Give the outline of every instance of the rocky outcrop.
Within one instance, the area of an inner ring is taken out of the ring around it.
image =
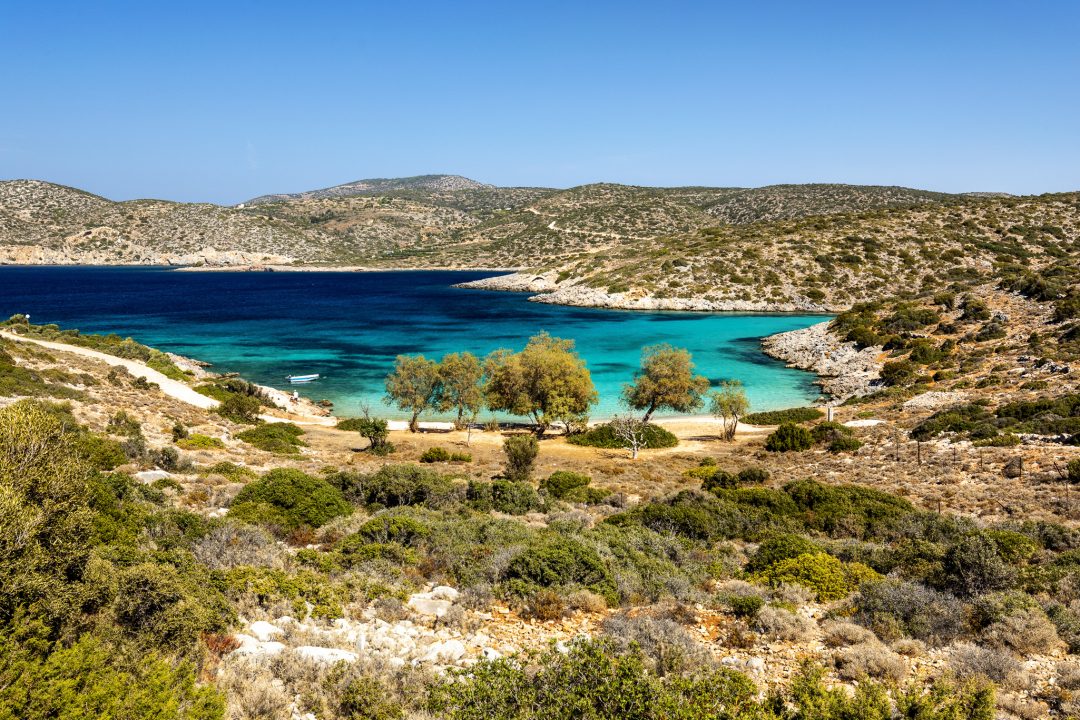
[[[510,273],[458,284],[453,287],[469,289],[478,289],[496,291],[546,293],[555,291],[558,287],[556,273],[552,272],[536,273],[522,272]]]
[[[880,381],[880,347],[858,349],[854,343],[841,341],[835,334],[829,332],[829,322],[823,322],[806,328],[777,334],[763,339],[762,348],[767,355],[786,361],[788,365],[817,373],[822,390],[838,401],[870,393]]]
[[[204,248],[189,252],[164,252],[133,243],[118,240],[99,247],[90,247],[67,244],[56,247],[49,247],[37,245],[0,245],[0,264],[33,265],[142,265],[175,266],[238,267],[257,265],[293,263],[293,258],[287,256],[255,252],[233,251],[220,251],[212,247]]]
[[[831,308],[808,300],[797,302],[753,301],[747,300],[674,297],[658,298],[642,292],[611,293],[603,289],[579,284],[560,284],[555,270],[539,273],[519,272],[459,284],[455,287],[499,291],[530,292],[539,293],[529,300],[535,302],[571,306],[650,311],[745,312],[829,312]]]

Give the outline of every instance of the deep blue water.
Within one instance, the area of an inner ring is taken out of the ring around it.
[[[176,272],[162,268],[0,267],[0,314],[30,313],[34,323],[54,323],[88,332],[115,332],[153,346],[210,362],[218,372],[235,371],[254,382],[286,388],[285,375],[320,372],[325,379],[298,389],[308,397],[331,399],[339,416],[355,415],[365,400],[378,414],[397,416],[382,404],[383,380],[398,354],[422,353],[436,358],[447,352],[468,350],[481,356],[501,346],[520,350],[530,336],[542,330],[575,340],[602,397],[594,417],[616,413],[621,385],[632,379],[643,346],[663,341],[690,349],[700,372],[715,382],[736,377],[744,382],[754,411],[802,405],[818,397],[812,374],[787,368],[759,352],[760,337],[821,322],[822,316],[749,314],[651,313],[562,307],[528,302],[525,294],[453,289],[451,285],[491,273],[438,271],[359,273]]]

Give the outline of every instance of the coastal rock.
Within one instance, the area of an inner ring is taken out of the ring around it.
[[[453,287],[469,289],[478,289],[500,291],[545,293],[554,291],[558,285],[556,272],[537,273],[517,272],[458,284]]]
[[[611,293],[604,289],[577,284],[571,281],[559,282],[557,273],[550,271],[542,273],[518,272],[459,284],[454,287],[502,291],[539,293],[528,299],[533,302],[570,306],[651,311],[686,311],[709,312],[735,311],[770,312],[828,312],[830,308],[803,298],[797,302],[754,301],[731,299],[712,299],[699,297],[679,298],[659,298],[636,292]]]
[[[783,360],[790,366],[814,372],[819,376],[818,382],[824,391],[839,402],[851,397],[865,395],[872,391],[880,380],[879,347],[866,348],[859,350],[854,343],[841,341],[835,334],[829,332],[829,322],[823,322],[802,329],[781,333],[765,338],[762,342],[763,351],[770,356]]]

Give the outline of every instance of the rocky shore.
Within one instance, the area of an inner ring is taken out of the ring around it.
[[[875,389],[880,379],[880,347],[857,349],[855,343],[843,341],[828,331],[829,322],[823,322],[806,328],[777,334],[763,339],[762,350],[772,357],[785,361],[790,366],[817,373],[823,391],[838,401],[867,394]]]
[[[572,284],[559,284],[555,271],[539,273],[520,272],[458,284],[454,287],[500,291],[526,292],[539,293],[528,299],[533,302],[570,306],[649,311],[744,312],[793,312],[826,313],[836,309],[809,301],[799,302],[775,302],[764,300],[711,299],[703,298],[658,298],[639,292],[610,293],[604,289]]]

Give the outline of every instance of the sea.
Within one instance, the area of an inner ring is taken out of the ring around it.
[[[391,418],[405,417],[383,402],[385,377],[398,355],[421,354],[436,359],[449,352],[466,351],[482,356],[498,348],[521,349],[531,336],[541,331],[572,340],[590,370],[601,399],[591,416],[597,420],[621,412],[621,387],[633,379],[644,346],[663,342],[690,350],[698,371],[716,384],[723,380],[741,380],[755,412],[805,405],[820,396],[812,374],[790,368],[760,352],[760,338],[828,320],[822,315],[747,313],[648,312],[569,307],[530,302],[527,294],[453,288],[454,284],[492,275],[474,271],[305,272],[185,272],[155,267],[0,266],[0,314],[27,313],[34,324],[53,323],[87,333],[116,333],[154,347],[211,363],[215,372],[236,372],[253,382],[298,391],[313,400],[330,399],[338,417],[356,416],[367,406],[374,415]],[[318,373],[321,378],[312,384],[291,386],[285,376]]]

